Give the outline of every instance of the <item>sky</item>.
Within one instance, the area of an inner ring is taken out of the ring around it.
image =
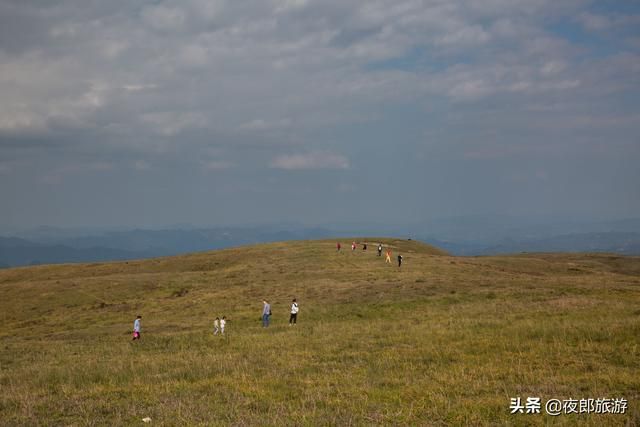
[[[161,226],[167,224],[219,225],[295,221],[306,224],[341,222],[407,223],[442,217],[473,215],[549,215],[602,219],[640,217],[640,1],[536,0],[323,0],[109,0],[0,0],[0,228],[52,226]]]

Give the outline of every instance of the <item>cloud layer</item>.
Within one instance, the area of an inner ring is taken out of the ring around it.
[[[137,223],[148,220],[150,211],[170,200],[188,200],[188,211],[171,207],[151,216],[156,223],[180,221],[208,222],[249,221],[256,218],[237,214],[258,201],[271,200],[283,209],[267,208],[268,221],[286,217],[326,218],[315,207],[351,201],[371,203],[383,194],[388,206],[402,202],[412,214],[400,215],[407,220],[423,216],[489,212],[569,213],[586,210],[601,215],[639,215],[638,170],[625,162],[639,161],[640,8],[575,0],[495,0],[480,2],[468,0],[347,1],[255,0],[79,1],[41,2],[5,0],[0,3],[0,175],[3,179],[0,196],[12,202],[1,213],[7,224],[97,222]],[[287,200],[294,194],[314,194],[304,208],[286,211]],[[79,208],[73,199],[80,193],[102,208]],[[104,204],[96,197],[98,187],[113,195],[113,206]],[[292,179],[284,175],[304,170],[317,172]],[[24,215],[24,211],[37,209],[41,214]],[[224,209],[213,201],[227,199]],[[408,196],[398,194],[399,182]]]

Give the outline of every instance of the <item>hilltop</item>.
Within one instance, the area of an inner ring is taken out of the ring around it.
[[[261,425],[480,424],[542,424],[556,420],[564,424],[610,425],[639,424],[640,369],[640,258],[605,254],[524,254],[495,257],[453,257],[438,248],[416,241],[382,238],[342,238],[342,254],[335,251],[335,240],[280,242],[148,260],[29,267],[0,270],[0,309],[3,327],[0,331],[0,419],[11,425],[66,424],[136,424],[149,415],[155,424]],[[545,415],[509,414],[510,397],[551,399],[623,397],[630,401],[626,415],[563,415],[556,419]],[[385,264],[374,248],[379,241],[404,256],[403,266]],[[262,299],[272,302],[272,326],[266,330],[260,327]],[[229,319],[225,338],[211,335],[213,318],[224,315]],[[300,304],[299,325],[287,327],[289,302],[295,296]],[[143,315],[142,341],[130,343],[131,325],[136,314]],[[370,242],[367,250],[349,250],[351,240]]]

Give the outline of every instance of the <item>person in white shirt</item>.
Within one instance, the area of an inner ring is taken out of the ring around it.
[[[299,308],[295,298],[292,300],[291,311],[289,322],[289,326],[294,325],[296,324],[297,320],[297,314],[299,310]]]
[[[216,319],[214,321],[214,335],[217,335],[220,331],[220,320],[217,316]]]
[[[224,315],[220,321],[220,330],[222,335],[224,335],[225,331],[226,322],[226,318]]]
[[[141,321],[141,317],[142,316],[138,315],[134,322],[133,333],[133,340],[140,339]]]
[[[271,315],[271,307],[267,300],[263,300],[263,306],[262,323],[265,328],[269,326],[269,318]]]

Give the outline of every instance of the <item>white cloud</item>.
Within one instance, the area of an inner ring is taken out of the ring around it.
[[[596,31],[601,31],[609,28],[612,24],[611,20],[608,17],[587,12],[583,12],[578,16],[578,20],[587,30]]]
[[[290,170],[319,169],[347,169],[350,167],[348,159],[343,155],[325,152],[312,152],[310,153],[302,154],[282,155],[273,159],[270,165],[272,168]]]
[[[302,8],[308,5],[309,1],[307,0],[279,0],[275,1],[276,11],[280,13]]]
[[[490,34],[484,30],[481,26],[477,25],[467,26],[459,29],[451,33],[446,34],[436,39],[436,44],[448,46],[447,45],[462,47],[466,47],[484,44],[490,40]]]
[[[185,22],[185,14],[182,9],[163,6],[162,4],[158,6],[148,6],[143,9],[142,14],[143,21],[154,29],[162,31],[178,30],[182,28]]]
[[[586,30],[597,32],[618,29],[626,27],[637,27],[640,23],[640,15],[636,14],[621,14],[613,13],[608,15],[600,14],[596,14],[589,12],[583,12],[578,15],[577,20]]]
[[[203,20],[206,22],[211,22],[215,21],[215,19],[220,17],[224,10],[226,1],[224,0],[186,0],[181,4],[187,3],[191,7],[193,12],[198,18]]]
[[[277,120],[273,120],[255,119],[240,125],[239,129],[249,131],[265,131],[277,129],[282,129],[290,127],[292,124],[292,120],[288,118]]]
[[[154,132],[166,136],[174,136],[187,129],[203,128],[207,126],[207,119],[202,113],[196,112],[187,112],[187,113],[171,111],[165,112],[158,112],[143,114],[141,118],[144,123]]]
[[[565,61],[557,60],[547,61],[541,68],[541,73],[545,75],[551,75],[559,73],[563,71],[568,67]]]
[[[42,178],[45,183],[52,184],[61,184],[67,176],[80,175],[80,174],[107,173],[112,171],[115,167],[112,162],[102,161],[91,161],[87,162],[80,162],[57,167],[52,167],[52,169],[44,174]]]
[[[113,60],[128,49],[129,45],[126,41],[118,40],[106,40],[102,48],[103,53],[106,58],[110,60]]]
[[[476,79],[474,80],[470,80],[459,82],[449,90],[449,95],[456,100],[465,101],[472,101],[483,97],[493,92],[492,86],[482,80]]]
[[[149,90],[157,88],[157,85],[151,84],[126,84],[121,87],[126,91],[133,92],[135,92],[145,90]]]
[[[213,160],[205,162],[204,161],[203,165],[206,170],[213,171],[217,171],[229,169],[234,167],[235,165],[234,163],[226,161],[220,160]]]
[[[574,89],[580,87],[581,83],[579,79],[569,79],[565,80],[560,81],[541,84],[540,87],[543,90],[555,90],[560,91]]]
[[[25,131],[33,132],[36,131],[43,131],[46,127],[46,121],[42,116],[28,111],[21,111],[18,109],[9,109],[0,107],[0,111],[5,111],[0,116],[0,131],[16,132]]]
[[[148,162],[144,160],[139,160],[135,162],[134,167],[135,169],[139,171],[143,171],[150,170],[151,168],[151,164]]]
[[[206,66],[209,62],[209,54],[208,50],[204,47],[200,45],[196,44],[192,44],[184,47],[181,51],[179,56],[181,63],[187,66],[194,67],[201,67]]]

